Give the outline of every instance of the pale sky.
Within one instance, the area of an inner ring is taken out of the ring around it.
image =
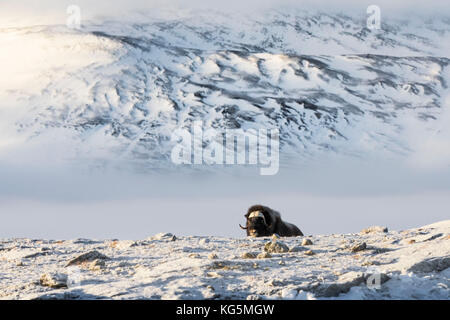
[[[59,13],[70,5],[76,5],[80,6],[85,14],[92,15],[104,15],[123,16],[126,12],[144,8],[145,9],[156,9],[162,6],[166,7],[168,6],[200,9],[209,8],[221,10],[242,11],[246,10],[250,12],[260,9],[274,8],[275,9],[284,6],[290,6],[298,8],[315,8],[326,11],[339,11],[358,14],[360,13],[364,14],[366,9],[370,5],[375,5],[379,6],[383,14],[389,15],[392,14],[400,18],[407,17],[408,13],[413,12],[424,14],[438,13],[445,15],[450,15],[450,8],[447,1],[439,0],[431,0],[427,1],[417,0],[398,0],[394,1],[384,0],[371,1],[367,0],[343,0],[339,1],[319,0],[249,0],[245,1],[235,0],[222,1],[216,0],[101,0],[94,1],[84,0],[43,0],[39,1],[29,0],[3,0],[0,4],[0,10],[4,15],[19,12],[28,12],[37,15],[42,15],[54,13]]]
[[[28,25],[65,24],[67,17],[67,8],[71,5],[77,5],[81,8],[82,20],[92,20],[99,17],[106,17],[114,19],[128,19],[133,15],[129,14],[143,9],[157,16],[160,9],[170,9],[179,8],[196,10],[203,9],[211,9],[229,12],[240,12],[248,14],[252,14],[256,12],[280,8],[284,6],[305,9],[315,9],[330,13],[337,12],[354,16],[367,17],[366,9],[370,4],[379,6],[382,19],[393,17],[397,19],[409,18],[413,15],[419,15],[416,19],[420,20],[424,17],[428,17],[436,15],[450,16],[450,7],[446,1],[435,0],[425,1],[414,0],[408,1],[401,0],[397,1],[377,0],[379,1],[355,0],[333,1],[317,0],[249,0],[245,1],[235,0],[222,1],[216,0],[101,0],[94,1],[84,0],[43,0],[39,1],[29,0],[1,0],[0,5],[0,28],[27,26]]]

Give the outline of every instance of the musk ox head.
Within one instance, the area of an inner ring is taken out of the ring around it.
[[[247,231],[247,236],[259,237],[268,236],[272,235],[272,219],[269,211],[267,210],[268,208],[261,206],[254,206],[250,208],[245,216],[246,220],[246,226],[238,225],[243,229]]]

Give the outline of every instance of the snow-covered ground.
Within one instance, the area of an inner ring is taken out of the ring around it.
[[[419,228],[401,231],[392,231],[379,227],[366,229],[357,234],[338,234],[285,238],[222,238],[211,236],[188,236],[178,237],[169,233],[156,235],[143,240],[91,240],[87,239],[65,240],[7,239],[0,240],[0,298],[5,299],[235,299],[450,299],[450,219],[441,222]]]

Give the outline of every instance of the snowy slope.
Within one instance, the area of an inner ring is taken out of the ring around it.
[[[74,240],[4,239],[0,240],[0,299],[7,299],[281,299],[450,299],[450,221],[446,220],[435,224],[404,231],[389,231],[379,227],[367,229],[358,234],[337,234],[287,238],[227,238],[190,236],[178,237],[168,234],[161,234],[142,240],[100,240],[78,239]],[[265,244],[271,241],[286,245],[289,251],[264,254]],[[310,244],[302,243],[306,239],[312,240]]]
[[[50,150],[52,157],[63,161],[86,160],[102,165],[121,162],[133,164],[143,168],[170,167],[171,133],[177,128],[189,128],[194,120],[202,120],[205,127],[214,127],[220,131],[229,128],[279,129],[283,155],[289,156],[297,164],[307,159],[314,159],[325,153],[356,157],[404,158],[424,151],[422,142],[436,139],[448,147],[448,132],[445,127],[449,106],[448,102],[450,23],[446,17],[424,20],[383,20],[382,30],[366,29],[364,17],[280,9],[250,16],[207,11],[168,11],[163,14],[140,13],[125,19],[100,18],[85,22],[80,31],[52,25],[0,29],[0,36],[0,99],[0,153],[4,156],[26,157],[16,150]]]

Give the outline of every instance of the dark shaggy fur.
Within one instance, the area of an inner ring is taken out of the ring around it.
[[[281,218],[280,213],[268,207],[260,205],[254,205],[248,209],[247,213],[245,216],[247,220],[245,228],[241,226],[241,228],[246,229],[247,233],[247,236],[253,236],[257,237],[270,236],[273,234],[277,234],[282,237],[299,236],[303,236],[303,234],[298,227],[290,223],[284,222]],[[263,214],[264,218],[260,217],[249,217],[252,212],[259,212]]]

